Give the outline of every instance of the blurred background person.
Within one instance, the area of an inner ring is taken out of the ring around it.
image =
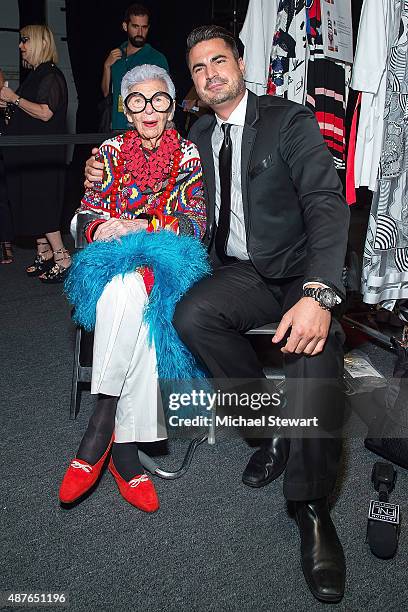
[[[150,11],[141,4],[136,3],[131,5],[126,9],[122,26],[123,30],[127,33],[128,39],[118,48],[113,49],[105,60],[101,85],[102,92],[107,105],[111,105],[111,126],[113,130],[128,130],[128,123],[124,111],[121,93],[121,85],[122,79],[127,72],[136,66],[146,64],[156,65],[168,71],[169,67],[166,57],[146,42],[150,24]],[[105,129],[109,128],[105,124]]]
[[[60,224],[63,202],[65,162],[65,146],[48,146],[6,147],[3,152],[6,175],[7,192],[11,207],[15,235],[37,237],[37,256],[33,264],[25,270],[29,276],[39,276],[44,283],[62,282],[71,263],[70,256],[62,241],[60,230]],[[58,58],[53,34],[46,25],[28,25],[21,30],[19,46],[23,63],[31,72],[15,92],[5,84],[0,88],[0,101],[6,104],[4,134],[9,135],[35,135],[60,134],[66,132],[66,117],[68,98],[65,78],[56,65]]]
[[[199,98],[196,90],[194,84],[188,92],[180,105],[187,117],[185,121],[184,129],[187,134],[189,130],[198,118],[205,114],[209,114],[213,112],[207,104]]]
[[[2,154],[0,150],[0,264],[9,264],[13,262],[13,255],[11,242],[13,237],[11,214],[9,207],[5,182],[4,165]],[[4,132],[4,127],[5,111],[7,104],[0,101],[0,134]],[[0,68],[0,90],[6,83],[3,71]]]

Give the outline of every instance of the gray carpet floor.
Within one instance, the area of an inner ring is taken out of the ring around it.
[[[94,400],[85,392],[77,421],[68,420],[73,348],[73,329],[61,286],[47,286],[25,276],[24,267],[30,263],[32,252],[18,248],[14,265],[0,267],[0,338],[1,362],[0,375],[2,434],[0,439],[2,459],[1,498],[1,590],[69,592],[70,610],[205,611],[302,611],[323,609],[306,588],[300,566],[297,528],[288,514],[282,492],[282,478],[261,490],[252,490],[241,484],[240,475],[252,451],[242,439],[219,436],[216,446],[201,445],[188,475],[177,481],[155,480],[162,507],[155,515],[146,515],[127,504],[120,496],[112,476],[106,471],[94,493],[73,509],[60,508],[57,496],[60,481],[83,433]],[[333,516],[347,556],[347,591],[338,611],[406,611],[408,604],[408,531],[403,524],[398,555],[388,562],[373,557],[365,544],[366,515],[372,492],[370,477],[372,465],[377,458],[364,448],[361,440],[349,440],[345,445],[343,469]],[[401,504],[403,514],[408,507],[408,474],[399,468],[397,484],[392,500]],[[170,454],[159,459],[165,466],[177,466],[188,441],[176,440],[170,444]],[[391,370],[393,356],[377,347],[366,348],[377,368]]]

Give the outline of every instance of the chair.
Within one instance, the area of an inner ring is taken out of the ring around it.
[[[76,331],[70,409],[70,418],[75,420],[79,411],[83,384],[91,382],[92,370],[92,357],[93,333],[85,332],[81,327],[77,327]],[[284,382],[285,377],[281,367],[273,365],[270,358],[272,346],[271,338],[276,331],[278,323],[271,323],[261,327],[252,329],[246,333],[257,352],[264,366],[264,372],[267,379]],[[139,455],[141,462],[148,471],[161,478],[171,480],[183,476],[189,468],[196,450],[205,440],[211,445],[215,444],[215,419],[213,419],[207,433],[191,441],[183,459],[181,466],[178,470],[171,472],[162,469],[157,462],[139,449]]]
[[[70,408],[70,419],[76,419],[80,406],[83,383],[91,384],[92,368],[92,357],[93,333],[84,331],[81,327],[77,326],[75,334],[74,360],[73,369]]]

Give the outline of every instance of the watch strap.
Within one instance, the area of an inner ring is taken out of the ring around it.
[[[322,302],[320,298],[320,294],[323,289],[322,287],[307,287],[303,289],[303,296],[306,297],[310,297],[314,299],[317,301],[320,307],[325,310],[332,311],[330,310],[332,309]],[[331,291],[333,290],[328,289]]]

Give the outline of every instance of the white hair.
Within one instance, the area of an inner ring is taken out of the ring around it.
[[[133,86],[148,80],[160,80],[164,82],[168,92],[173,100],[175,97],[175,87],[173,82],[167,71],[159,66],[148,64],[144,64],[135,67],[126,73],[121,82],[121,96],[124,101]]]

